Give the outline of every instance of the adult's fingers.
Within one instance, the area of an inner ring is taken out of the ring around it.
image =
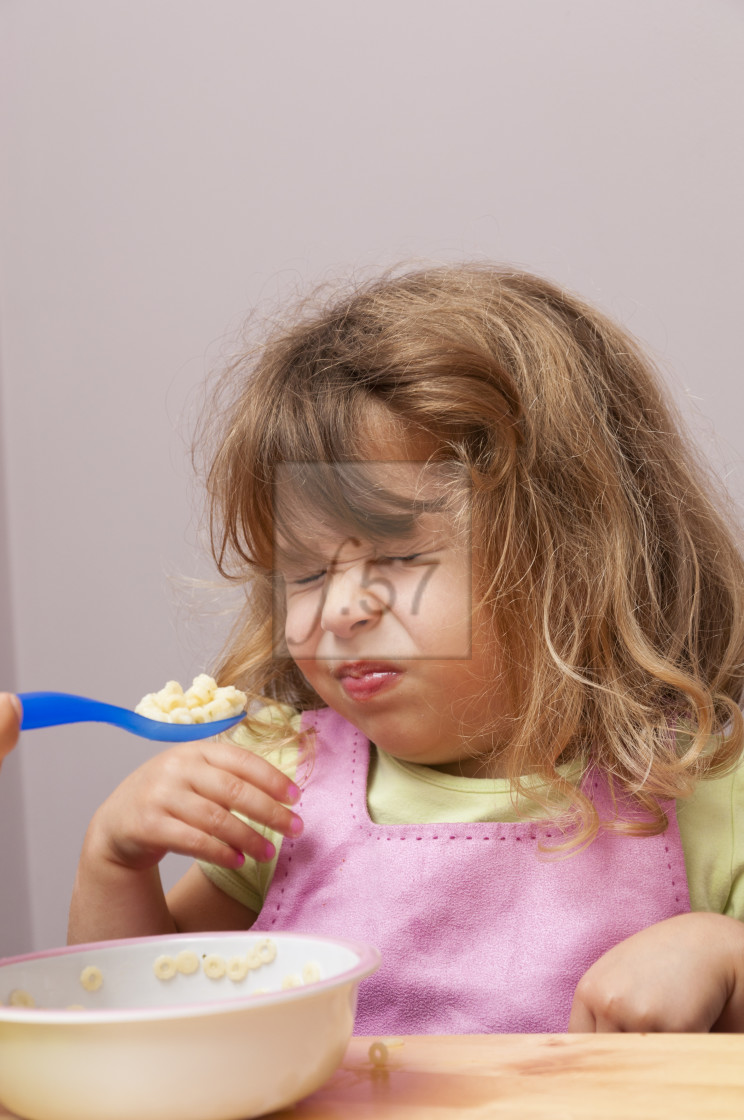
[[[15,745],[17,740],[22,716],[22,708],[19,700],[15,695],[8,693],[0,693],[0,761],[6,756]]]

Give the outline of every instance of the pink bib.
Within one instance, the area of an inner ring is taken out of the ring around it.
[[[558,836],[547,822],[440,824],[376,825],[365,806],[370,744],[358,730],[329,708],[304,714],[302,726],[316,728],[316,748],[306,774],[298,777],[304,788],[298,810],[306,825],[300,839],[283,839],[276,872],[254,930],[292,930],[369,941],[381,949],[382,966],[361,984],[355,1030],[358,1034],[564,1032],[567,1026],[575,986],[588,967],[617,942],[654,923],[690,909],[684,858],[673,803],[665,804],[670,823],[664,835],[636,838],[602,832],[587,849],[568,858],[547,857],[537,850],[541,838],[549,844]],[[606,782],[595,775],[584,784],[604,820],[614,816]]]

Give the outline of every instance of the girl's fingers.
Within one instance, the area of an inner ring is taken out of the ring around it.
[[[244,853],[261,862],[273,858],[275,851],[274,845],[252,827],[239,819],[231,812],[196,794],[185,796],[177,817],[171,819],[178,824],[184,825],[191,830],[190,836],[191,848],[187,854],[199,859],[210,860],[207,850],[214,851],[214,841],[222,847],[222,858],[218,862],[223,865],[236,866],[235,853]],[[232,850],[231,862],[225,863],[225,848]],[[172,834],[175,828],[171,824],[167,831]]]
[[[275,854],[274,846],[254,829],[227,811],[189,790],[180,795],[177,812],[167,805],[151,803],[139,810],[125,807],[125,825],[118,825],[119,809],[114,818],[107,817],[105,803],[97,816],[103,835],[102,846],[114,863],[137,870],[154,866],[169,852],[215,863],[230,868],[242,866],[245,853],[260,862],[270,860]]]
[[[242,781],[260,789],[270,797],[284,804],[294,804],[299,800],[301,791],[291,780],[276,767],[260,756],[245,750],[225,740],[219,740],[205,744],[192,744],[205,760],[218,769],[234,775]]]
[[[596,1019],[584,1002],[577,996],[575,996],[573,1002],[570,1014],[568,1029],[569,1033],[596,1033],[598,1029]]]
[[[241,849],[237,849],[227,844],[184,821],[172,818],[163,831],[163,846],[167,851],[212,863],[231,870],[242,866],[244,859]],[[266,841],[252,830],[252,836],[245,839],[246,851],[256,859],[263,860],[270,858],[266,850]]]
[[[291,781],[268,762],[229,743],[216,741],[172,748],[159,755],[130,775],[102,806],[97,815],[105,846],[116,862],[135,868],[156,864],[169,851],[233,868],[243,864],[242,852],[261,862],[274,857],[275,849],[251,824],[267,828],[286,836],[299,836],[303,827],[301,819],[286,804],[300,794]],[[238,818],[236,812],[249,819],[251,825]]]
[[[298,836],[302,830],[301,818],[265,792],[233,775],[215,767],[201,767],[190,776],[190,788],[208,803],[212,820],[207,820],[205,827],[214,834],[228,826],[234,832],[234,826],[241,824],[231,811],[236,811],[253,821],[285,836]]]

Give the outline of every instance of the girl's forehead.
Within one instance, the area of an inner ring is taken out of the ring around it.
[[[361,510],[411,513],[443,510],[451,503],[454,493],[462,494],[469,484],[468,472],[461,464],[451,461],[409,460],[359,460],[339,462],[290,462],[279,464],[274,472],[273,501],[275,515],[280,519],[285,511],[296,511],[298,504],[305,508],[315,505],[325,509],[332,520],[338,518],[343,521],[351,510]]]
[[[311,541],[318,547],[332,543],[340,537],[373,540],[404,539],[418,532],[439,533],[469,526],[469,493],[467,473],[461,464],[453,462],[367,460],[350,462],[286,463],[279,465],[275,473],[273,500],[275,545],[282,551],[290,551]]]

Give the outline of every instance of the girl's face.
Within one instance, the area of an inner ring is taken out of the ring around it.
[[[493,737],[483,729],[508,711],[490,628],[480,612],[473,610],[470,532],[445,509],[418,514],[411,530],[373,541],[341,528],[319,529],[309,551],[287,548],[278,537],[285,614],[284,635],[287,651],[320,697],[367,736],[380,749],[400,759],[464,774],[498,774]],[[373,464],[395,469],[395,491],[406,498],[421,494],[422,463]]]

